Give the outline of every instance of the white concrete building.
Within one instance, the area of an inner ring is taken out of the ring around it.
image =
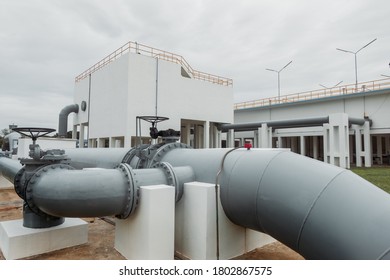
[[[75,85],[74,102],[80,106],[79,112],[74,115],[74,138],[76,130],[80,132],[79,139],[88,139],[88,147],[133,147],[136,143],[136,116],[158,116],[169,117],[168,121],[158,123],[158,130],[170,129],[181,130],[181,141],[197,148],[210,147],[218,147],[220,142],[216,128],[217,123],[233,123],[233,95],[232,80],[194,70],[182,56],[156,49],[136,43],[129,42],[78,76]],[[149,131],[150,124],[143,122],[142,127],[143,142],[150,142]]]
[[[279,98],[269,98],[236,104],[234,107],[232,80],[194,70],[182,56],[135,43],[129,42],[76,77],[74,101],[81,109],[74,116],[74,139],[78,130],[80,139],[87,139],[88,147],[132,147],[136,145],[136,116],[158,116],[169,117],[168,121],[158,123],[158,130],[164,130],[170,128],[181,131],[181,141],[196,148],[239,146],[250,141],[255,147],[270,148],[289,148],[295,152],[346,168],[352,163],[358,166],[370,166],[374,163],[389,163],[390,153],[390,81],[386,79],[359,84],[357,89],[355,84],[283,96]],[[257,123],[256,127],[241,129],[231,127],[227,135],[222,134],[226,129],[220,130],[220,124],[233,124]],[[146,143],[150,142],[149,131],[150,124],[142,123],[142,141]]]
[[[374,163],[389,164],[390,152],[390,79],[385,79],[360,84],[358,90],[354,89],[355,85],[341,86],[336,89],[329,89],[284,96],[279,99],[271,98],[236,104],[234,116],[235,124],[252,123],[258,123],[257,128],[245,129],[237,129],[234,137],[237,145],[241,145],[246,141],[252,142],[256,147],[286,147],[295,152],[349,169],[351,163],[356,165],[369,167]]]

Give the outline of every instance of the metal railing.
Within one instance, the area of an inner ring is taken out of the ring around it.
[[[191,78],[206,81],[217,84],[227,86],[232,86],[233,84],[232,79],[210,74],[193,69],[185,59],[180,55],[154,48],[135,42],[130,41],[113,52],[86,70],[80,74],[75,78],[75,82],[79,82],[81,80],[115,60],[124,54],[130,52],[132,52],[161,59],[181,65]]]
[[[337,87],[326,89],[321,89],[310,91],[285,95],[278,97],[273,97],[260,99],[256,100],[237,103],[234,106],[234,110],[250,108],[270,106],[279,104],[283,104],[310,100],[324,98],[334,96],[346,95],[350,94],[366,92],[388,88],[390,88],[390,80],[388,77],[387,79],[383,79],[366,82],[357,83],[359,84],[356,88],[356,84],[342,85]]]

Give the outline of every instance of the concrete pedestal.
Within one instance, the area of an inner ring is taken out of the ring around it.
[[[63,224],[58,226],[42,229],[33,229],[23,227],[23,220],[16,220],[0,222],[0,247],[3,254],[6,259],[18,259],[49,252],[86,243],[88,242],[88,223],[78,218],[67,218]]]
[[[175,249],[178,254],[188,259],[207,260],[217,259],[217,224],[215,192],[215,185],[206,183],[196,182],[192,182],[184,184],[184,190],[182,199],[176,204],[175,239]],[[218,203],[219,250],[219,259],[229,259],[274,241],[274,239],[264,234],[243,228],[234,224],[226,217],[220,203]]]
[[[174,259],[174,226],[175,192],[174,187],[163,185],[140,187],[140,202],[134,213],[128,218],[124,220],[117,220],[115,232],[115,249],[128,259],[135,260],[170,260]]]

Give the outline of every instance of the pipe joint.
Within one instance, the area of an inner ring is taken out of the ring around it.
[[[163,162],[159,163],[156,163],[155,167],[160,168],[165,174],[167,180],[167,184],[171,186],[175,187],[175,201],[177,202],[182,198],[184,186],[184,183],[192,181],[194,181],[195,175],[193,170],[191,166],[174,167],[170,164],[167,162]]]
[[[136,183],[138,182],[135,179],[135,175],[131,168],[129,164],[123,163],[122,163],[116,168],[123,172],[127,186],[126,198],[127,202],[124,211],[116,216],[117,218],[121,219],[125,219],[134,211],[138,204],[139,200],[139,188]]]
[[[55,172],[60,172],[63,170],[73,170],[74,168],[66,164],[53,164],[47,165],[42,167],[35,171],[33,175],[28,179],[22,179],[20,174],[15,177],[15,182],[19,177],[22,184],[24,180],[24,188],[19,188],[19,192],[25,197],[22,197],[25,201],[28,206],[31,210],[31,211],[40,216],[45,217],[54,217],[46,213],[40,209],[38,205],[34,201],[34,186],[39,184],[39,182],[44,175]]]

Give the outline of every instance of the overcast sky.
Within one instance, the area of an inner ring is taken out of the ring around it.
[[[356,51],[377,37],[377,40],[358,53],[358,80],[363,81],[382,79],[382,74],[390,76],[390,0],[236,0],[166,0],[162,1],[142,0],[0,0],[0,130],[13,123],[19,126],[49,127],[57,129],[58,115],[63,107],[73,103],[74,77],[128,41],[133,41],[182,55],[194,69],[231,78],[234,83],[235,102],[277,96],[277,74],[264,69],[269,68],[279,70],[289,62],[294,61],[281,72],[281,95],[321,88],[319,84],[329,87],[341,82],[352,85],[355,81],[354,55],[335,50],[339,48]]]

